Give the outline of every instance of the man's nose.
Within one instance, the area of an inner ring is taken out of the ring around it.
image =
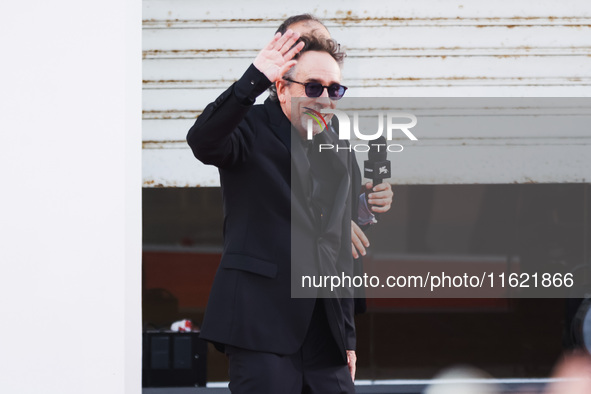
[[[331,100],[329,97],[328,93],[327,88],[323,88],[322,94],[317,98],[317,102],[323,106],[323,107],[327,107],[331,105]]]

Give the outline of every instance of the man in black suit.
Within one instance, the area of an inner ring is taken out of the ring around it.
[[[357,261],[356,266],[362,271],[360,257],[366,254],[366,249],[370,244],[368,238],[363,231],[376,222],[376,214],[385,213],[391,208],[393,197],[392,189],[390,184],[386,182],[374,186],[370,183],[363,184],[364,192],[364,196],[360,198],[362,177],[356,160],[354,161],[351,175],[353,196],[353,205],[351,229],[352,237],[352,254]],[[321,20],[310,14],[300,14],[291,16],[284,20],[276,31],[283,34],[289,29],[302,35],[313,34],[321,37],[332,38],[330,33]],[[270,87],[271,95],[275,94],[274,85]],[[333,128],[336,122],[332,122],[328,128]]]
[[[354,259],[355,275],[364,275],[362,256],[366,256],[366,250],[370,245],[369,240],[365,233],[368,228],[377,222],[377,215],[389,211],[392,203],[393,195],[391,185],[385,181],[375,186],[369,182],[362,186],[362,175],[356,160],[353,160],[353,168],[351,172],[352,194],[351,248]],[[283,34],[289,29],[302,35],[314,34],[321,37],[332,38],[330,33],[322,21],[310,14],[300,14],[291,16],[284,20],[276,31]],[[355,299],[355,314],[363,313],[367,310],[364,288],[357,288]],[[328,124],[329,129],[336,132],[338,125],[336,118]],[[269,90],[272,97],[276,96],[276,88],[272,85]]]
[[[296,44],[300,35],[289,30],[284,35],[278,33],[260,53],[242,77],[205,109],[189,132],[187,139],[197,159],[219,167],[224,203],[224,249],[221,262],[213,284],[201,333],[202,338],[213,342],[228,354],[230,363],[230,389],[235,393],[354,393],[355,335],[352,298],[320,297],[316,289],[308,289],[307,298],[291,298],[291,281],[301,274],[352,273],[351,238],[351,178],[354,157],[345,150],[337,153],[316,154],[317,144],[325,142],[339,143],[335,135],[315,128],[314,144],[310,146],[305,139],[304,116],[305,108],[334,107],[334,100],[342,95],[340,66],[343,57],[334,41],[315,38]],[[269,99],[262,105],[253,105],[256,98],[273,83],[277,86],[277,102]]]

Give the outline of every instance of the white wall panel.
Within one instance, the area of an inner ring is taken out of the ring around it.
[[[347,96],[357,97],[589,97],[591,93],[591,3],[586,0],[549,1],[505,0],[493,2],[448,0],[382,1],[367,2],[353,1],[326,2],[310,1],[286,2],[248,1],[143,0],[143,178],[145,187],[209,186],[218,184],[216,170],[196,162],[184,140],[187,130],[205,106],[242,74],[262,46],[267,43],[278,25],[288,16],[308,11],[323,19],[333,35],[348,52],[344,72],[344,84],[350,87]],[[392,181],[396,183],[462,183],[573,182],[588,181],[584,168],[591,168],[591,163],[583,153],[591,148],[591,130],[580,130],[568,136],[558,129],[554,135],[539,136],[526,133],[520,137],[528,149],[512,149],[509,143],[498,145],[498,131],[482,127],[472,136],[463,136],[469,146],[476,138],[491,157],[485,169],[463,165],[463,171],[454,171],[454,166],[469,158],[463,151],[447,144],[452,135],[422,138],[423,145],[405,151],[406,170]],[[419,164],[421,155],[429,155],[438,149],[455,159],[435,169]],[[546,165],[540,147],[561,140],[563,158]],[[519,164],[527,156],[534,163]]]

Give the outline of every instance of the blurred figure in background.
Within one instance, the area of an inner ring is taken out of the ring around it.
[[[554,380],[541,390],[534,387],[527,387],[516,390],[505,389],[494,381],[492,377],[483,371],[474,367],[464,366],[452,367],[444,370],[433,379],[437,380],[425,389],[424,394],[506,394],[510,393],[519,394],[591,394],[591,357],[586,353],[567,354],[557,365],[551,377]]]
[[[556,367],[552,377],[554,378],[565,379],[560,381],[552,382],[546,389],[544,394],[587,394],[591,393],[591,358],[588,354],[580,352],[569,355],[562,361]]]

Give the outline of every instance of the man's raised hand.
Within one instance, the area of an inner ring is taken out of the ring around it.
[[[253,63],[253,65],[269,79],[273,83],[281,79],[288,70],[296,64],[296,61],[291,59],[305,46],[302,41],[292,48],[294,44],[299,38],[301,34],[288,30],[282,35],[278,32],[267,46],[259,52]]]

